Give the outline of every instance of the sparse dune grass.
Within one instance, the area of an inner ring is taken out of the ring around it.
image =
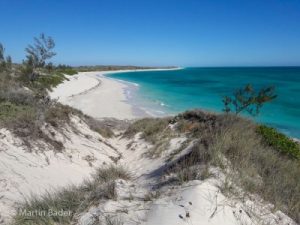
[[[267,201],[271,202],[276,208],[281,210],[287,214],[296,221],[300,223],[300,178],[300,161],[293,156],[291,159],[289,151],[282,151],[281,147],[290,148],[294,149],[299,144],[286,144],[286,140],[291,141],[284,134],[267,136],[266,132],[256,132],[259,126],[250,120],[229,114],[218,114],[208,113],[198,110],[186,112],[177,116],[172,119],[145,119],[137,122],[124,133],[130,136],[136,133],[142,132],[142,136],[146,141],[151,141],[154,145],[162,140],[161,137],[170,124],[173,124],[178,133],[183,133],[190,139],[196,140],[188,153],[176,161],[170,162],[170,166],[168,172],[175,173],[180,183],[194,179],[203,179],[209,177],[210,175],[207,165],[221,168],[229,180],[242,188],[249,193],[257,194]],[[272,142],[266,144],[266,140]]]
[[[76,219],[77,214],[85,211],[91,206],[99,204],[99,201],[103,199],[117,199],[117,194],[114,181],[117,179],[130,179],[130,176],[124,168],[120,167],[109,166],[107,167],[99,168],[94,175],[92,179],[84,181],[82,185],[78,186],[73,185],[54,192],[49,192],[40,197],[33,197],[28,200],[18,208],[18,213],[13,219],[12,225],[46,225],[61,224],[59,225],[68,224],[72,224]],[[65,216],[57,215],[42,215],[28,216],[21,213],[23,212],[35,212],[36,210],[40,212],[65,212]]]
[[[130,125],[122,137],[131,138],[138,133],[141,133],[141,138],[153,145],[151,149],[148,151],[147,155],[151,157],[156,157],[160,156],[162,152],[169,148],[169,142],[171,138],[176,136],[176,135],[170,127],[169,128],[171,118],[167,117],[168,118],[147,118],[139,120]]]
[[[222,154],[229,160],[234,171],[237,171],[236,176],[233,176],[239,184],[243,186],[245,190],[255,194],[259,194],[264,199],[271,202],[277,207],[289,215],[298,222],[300,221],[300,195],[299,197],[300,189],[300,165],[299,160],[295,160],[291,159],[286,155],[279,153],[279,150],[271,146],[266,146],[260,135],[256,133],[256,125],[248,121],[223,117],[225,122],[219,133],[216,137],[215,141],[212,146],[214,153],[217,157],[221,157]]]
[[[102,136],[106,138],[110,138],[114,136],[114,132],[107,126],[100,121],[91,117],[87,116],[85,116],[85,121],[92,130],[98,133]]]
[[[162,131],[166,130],[169,123],[169,118],[157,119],[159,118],[146,118],[144,119],[138,120],[131,125],[129,127],[124,134],[124,137],[132,138],[137,133],[141,132],[141,137],[147,141],[153,144],[158,140],[162,138],[161,137]]]
[[[64,105],[54,102],[56,103],[50,104],[48,105],[45,110],[44,114],[45,118],[45,122],[46,122],[57,128],[61,127],[64,123],[69,123],[71,115],[83,116],[83,113],[80,111],[69,106]]]
[[[267,146],[264,142],[264,138],[256,132],[257,126],[251,121],[232,115],[221,114],[214,117],[201,117],[197,119],[189,112],[188,114],[194,122],[199,124],[195,127],[202,127],[202,129],[191,130],[194,133],[189,135],[196,135],[199,139],[195,147],[190,154],[190,165],[201,163],[208,163],[222,168],[226,168],[230,167],[233,172],[227,175],[236,183],[241,186],[247,191],[259,195],[264,199],[274,204],[276,208],[280,209],[286,213],[299,223],[300,219],[300,195],[300,173],[299,160],[294,160],[283,154],[274,146]],[[184,120],[190,120],[185,114]],[[194,113],[199,116],[199,111]],[[227,159],[230,162],[228,166]]]

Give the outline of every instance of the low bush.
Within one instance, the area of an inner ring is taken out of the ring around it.
[[[57,72],[68,75],[74,75],[78,73],[75,69],[71,68],[66,68],[62,69],[58,69]]]
[[[66,79],[64,75],[61,73],[54,73],[56,74],[45,75],[41,75],[37,77],[39,78],[35,81],[34,82],[41,86],[45,89],[51,90],[54,86],[55,87],[61,83]]]
[[[300,159],[300,145],[285,135],[281,133],[280,133],[274,128],[269,127],[264,125],[261,125],[257,127],[257,132],[263,137],[263,141],[268,145],[273,147],[280,152],[284,154],[286,154],[293,158]]]

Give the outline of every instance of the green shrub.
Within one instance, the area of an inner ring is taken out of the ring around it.
[[[55,87],[61,83],[66,79],[64,75],[59,73],[55,73],[57,74],[45,75],[40,75],[35,83],[36,82],[40,84],[43,88],[51,90],[51,88]]]
[[[64,68],[66,69],[62,69],[56,70],[60,73],[62,73],[68,75],[74,75],[78,73],[77,71],[71,68]]]
[[[263,138],[264,142],[268,145],[273,147],[280,152],[294,158],[300,159],[300,145],[296,142],[290,139],[290,138],[283,134],[279,132],[275,129],[264,125],[261,125],[257,127],[257,131]]]

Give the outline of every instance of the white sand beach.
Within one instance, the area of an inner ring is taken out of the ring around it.
[[[103,76],[104,72],[84,72],[73,76],[68,76],[68,80],[56,87],[50,94],[52,99],[56,99],[60,102],[67,105],[71,106],[82,111],[86,114],[95,118],[113,117],[120,119],[130,119],[135,118],[132,108],[126,101],[125,91],[126,85]]]
[[[59,85],[49,94],[52,99],[56,99],[63,104],[68,105],[80,110],[86,114],[95,118],[106,118],[129,119],[151,116],[151,115],[140,109],[134,109],[134,107],[127,102],[126,90],[129,91],[130,85],[105,76],[107,74],[123,72],[132,72],[132,70],[120,70],[118,71],[105,71],[85,72],[81,72],[76,75],[71,76],[67,76],[68,80]],[[171,68],[169,69],[152,69],[147,71],[158,70],[167,70],[182,69],[180,68]],[[133,70],[136,71],[145,71],[143,70]]]

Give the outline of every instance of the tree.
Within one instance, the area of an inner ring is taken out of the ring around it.
[[[50,73],[52,70],[53,72],[54,67],[53,63],[49,62],[45,67],[48,71]]]
[[[38,39],[36,36],[34,39],[34,44],[32,45],[28,45],[28,47],[24,50],[27,52],[27,56],[26,56],[28,64],[30,62],[33,68],[33,69],[38,68],[43,68],[45,65],[47,60],[51,59],[52,57],[56,55],[56,54],[53,50],[55,46],[55,44],[54,40],[50,37],[45,36],[45,34],[41,33]]]
[[[12,61],[11,56],[7,56],[5,59],[5,50],[4,46],[0,43],[0,72],[4,71],[5,70],[10,70],[12,66]]]
[[[241,88],[235,91],[232,97],[228,96],[225,96],[222,101],[223,101],[224,107],[223,111],[227,113],[234,111],[235,114],[238,114],[242,112],[242,111],[246,111],[248,113],[252,116],[256,116],[259,114],[260,110],[264,104],[273,100],[278,96],[274,94],[276,89],[272,86],[268,86],[270,87],[263,88],[257,92],[254,90],[251,84],[247,84],[244,88]]]
[[[0,42],[0,72],[2,72],[5,68],[6,67],[5,63],[5,59],[4,54],[5,50],[2,44]]]
[[[11,56],[7,56],[6,59],[6,68],[10,70],[12,67],[12,60]]]
[[[4,52],[5,50],[2,44],[0,42],[0,61],[3,61],[4,59]]]

